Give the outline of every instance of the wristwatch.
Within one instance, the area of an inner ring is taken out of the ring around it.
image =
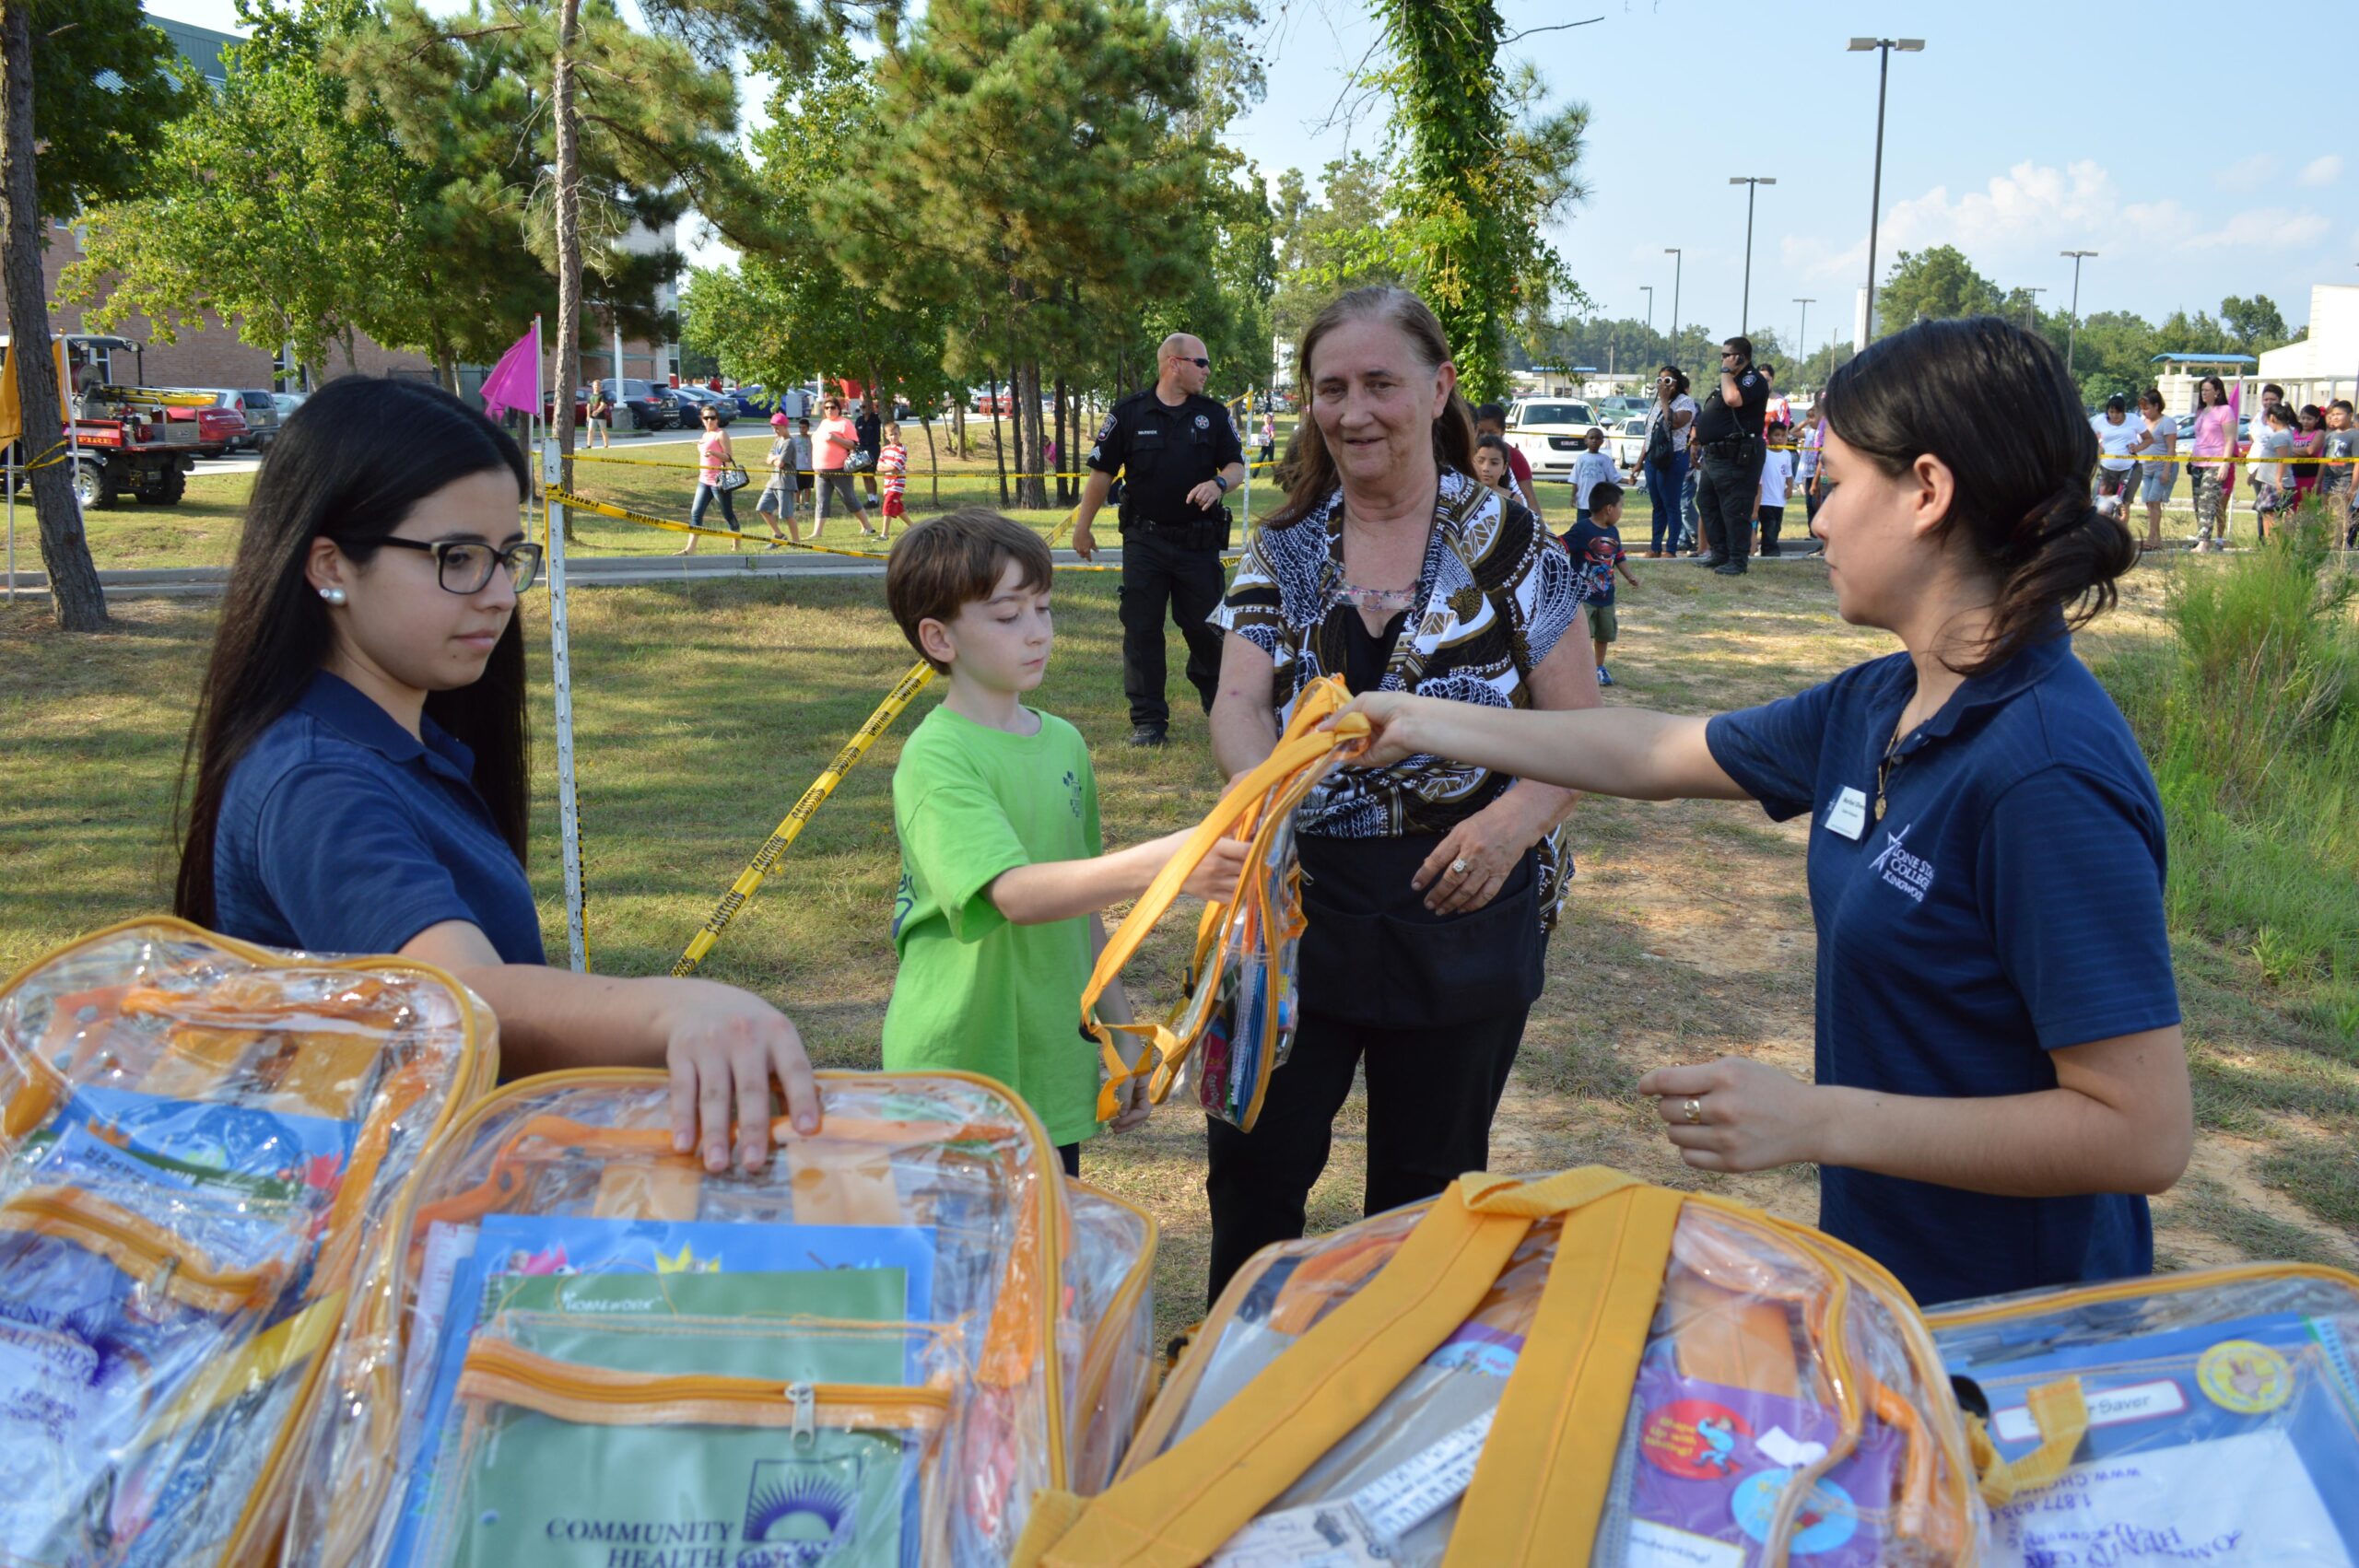
[[[1214,477],[1214,481],[1219,487],[1223,493],[1226,493],[1230,488],[1230,485],[1224,475],[1216,474]]]

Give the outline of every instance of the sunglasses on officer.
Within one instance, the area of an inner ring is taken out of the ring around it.
[[[445,591],[464,596],[479,592],[487,585],[496,568],[506,567],[516,592],[527,591],[535,579],[543,559],[542,545],[522,540],[498,549],[478,540],[449,539],[426,542],[389,536],[377,541],[378,544],[428,553],[437,563],[438,585]]]
[[[1174,356],[1172,360],[1177,363],[1192,365],[1200,369],[1208,369],[1210,364],[1209,357],[1196,357]]]

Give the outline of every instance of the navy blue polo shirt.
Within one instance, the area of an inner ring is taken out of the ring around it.
[[[527,876],[473,782],[472,751],[427,719],[422,744],[381,707],[338,676],[321,672],[296,707],[268,728],[235,766],[226,786],[215,842],[216,926],[224,934],[270,945],[328,953],[392,954],[433,924],[454,920],[476,924],[506,963],[545,963],[538,911]]]
[[[1807,875],[1817,936],[1816,1081],[1912,1096],[1968,1097],[2027,1094],[2057,1085],[2050,1050],[2177,1024],[2179,1016],[2164,914],[2165,824],[2157,790],[2125,720],[2060,632],[1967,682],[1897,748],[1877,811],[1878,767],[1917,681],[1906,653],[1872,661],[1792,697],[1711,720],[1707,739],[1715,761],[1778,821],[1812,812]],[[2144,1197],[2115,1194],[2039,1199],[2001,1198],[1831,1165],[1821,1169],[1821,1228],[1884,1262],[1922,1304],[2152,1271],[2152,1230]],[[1860,790],[1866,807],[1854,838],[1838,831],[1845,790]]]

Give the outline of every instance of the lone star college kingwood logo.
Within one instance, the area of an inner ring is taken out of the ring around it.
[[[1931,862],[1907,851],[1903,845],[1913,826],[1912,823],[1896,831],[1887,829],[1885,846],[1869,863],[1870,869],[1878,872],[1884,882],[1921,904],[1933,881],[1934,870]]]

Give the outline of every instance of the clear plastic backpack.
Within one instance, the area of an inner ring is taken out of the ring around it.
[[[825,1125],[808,1137],[779,1123],[775,1158],[759,1172],[714,1175],[673,1149],[663,1074],[616,1070],[557,1073],[511,1083],[477,1103],[431,1155],[414,1202],[386,1228],[375,1280],[334,1366],[334,1415],[311,1450],[285,1561],[304,1565],[583,1564],[711,1561],[745,1568],[811,1563],[961,1567],[1005,1562],[1039,1490],[1098,1485],[1121,1459],[1148,1392],[1153,1224],[1128,1206],[1067,1180],[1044,1130],[1016,1095],[989,1080],[957,1074],[818,1074]]]
[[[252,948],[160,917],[87,936],[29,966],[0,992],[0,1562],[33,1568],[247,1567],[275,1554],[299,1449],[369,1236],[402,1201],[429,1141],[497,1072],[496,1028],[478,999],[440,971],[396,958],[323,959]]]

